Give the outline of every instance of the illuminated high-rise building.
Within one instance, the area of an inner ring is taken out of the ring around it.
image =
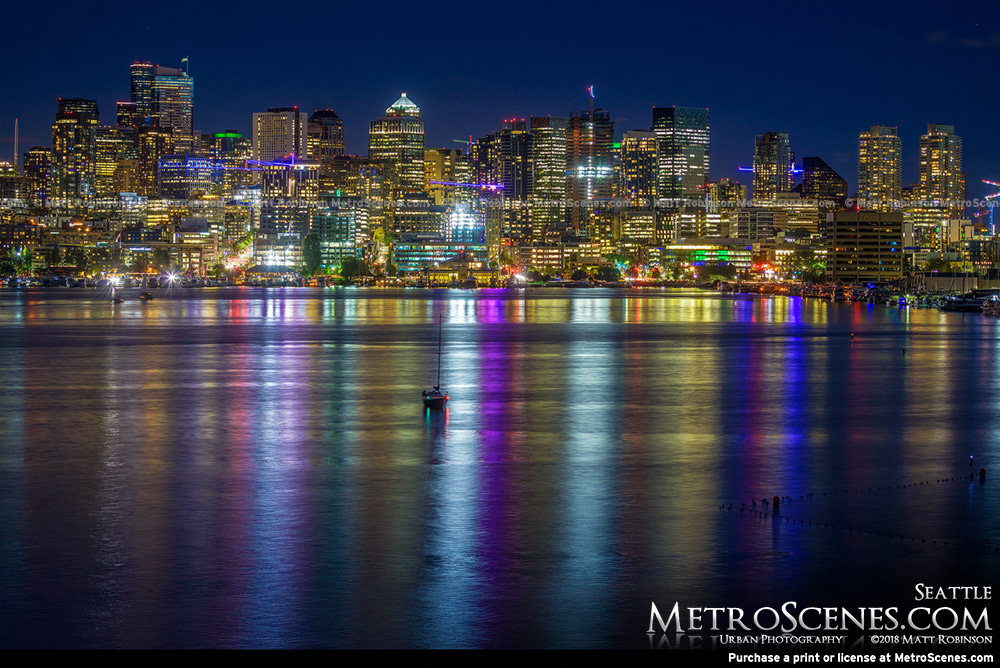
[[[212,193],[214,172],[211,158],[189,154],[164,155],[159,159],[158,188],[159,196],[171,199],[188,199]]]
[[[159,162],[163,157],[173,154],[175,146],[173,133],[168,129],[152,126],[138,127],[137,147],[138,151],[138,171],[136,179],[136,193],[148,197],[156,196],[158,192]]]
[[[671,106],[673,107],[653,107],[653,131],[659,139],[658,156],[658,198],[697,200],[704,198],[704,188],[709,182],[710,152],[710,114],[708,109]]]
[[[567,175],[567,140],[568,118],[546,116],[544,117],[531,117],[530,123],[532,139],[531,144],[532,194],[531,215],[533,234],[540,241],[549,232],[559,232],[566,224]]]
[[[252,172],[248,168],[248,163],[252,155],[252,140],[241,133],[231,130],[210,134],[206,141],[206,152],[213,158],[214,180],[213,194],[227,198],[232,197],[237,190],[250,185]]]
[[[307,234],[310,228],[311,215],[318,201],[319,191],[319,165],[292,157],[286,160],[275,160],[262,165],[262,182],[261,195],[262,199],[260,232],[264,234],[292,234],[300,238]]]
[[[574,232],[579,232],[582,218],[580,208],[596,201],[613,197],[615,156],[614,123],[610,118],[610,112],[599,108],[577,114],[571,111],[567,131],[567,161],[568,195],[570,210],[569,220]]]
[[[138,158],[137,137],[137,130],[133,126],[99,126],[96,131],[95,195],[102,196],[116,194],[121,191],[116,190],[116,173],[122,168],[126,174]],[[121,174],[118,180],[118,184],[123,183]]]
[[[117,125],[125,127],[137,127],[143,124],[143,120],[139,115],[136,103],[129,101],[119,101],[116,103],[117,109]]]
[[[52,129],[52,160],[53,196],[60,198],[88,198],[95,194],[96,136],[96,131],[99,121],[97,101],[80,98],[59,99],[58,111]]]
[[[472,163],[468,156],[460,149],[440,148],[440,149],[425,149],[425,188],[435,205],[442,205],[470,201],[476,197],[476,189],[466,186],[452,185],[461,183],[470,184],[476,180],[472,173]]]
[[[709,183],[707,198],[707,210],[720,216],[719,220],[720,236],[733,237],[737,236],[738,216],[738,210],[747,205],[747,186],[725,176],[717,182]]]
[[[821,211],[833,210],[842,208],[848,195],[848,186],[846,181],[820,157],[804,157],[802,162],[803,170],[803,178],[801,192],[802,198],[808,200],[817,200],[831,204],[821,206]]]
[[[52,169],[51,152],[49,148],[37,146],[24,153],[23,158],[23,175],[26,180],[29,206],[45,206],[52,193]]]
[[[793,187],[793,168],[794,156],[790,148],[788,132],[769,132],[756,137],[753,164],[753,197],[758,203],[776,200],[778,193],[791,192]]]
[[[295,107],[269,108],[267,112],[253,113],[253,136],[252,159],[258,162],[270,162],[294,157],[303,160],[307,158],[308,123],[306,114]]]
[[[510,119],[504,121],[500,130],[478,140],[473,146],[473,161],[477,183],[502,186],[502,236],[524,239],[531,235],[528,201],[532,190],[531,149],[532,136],[524,119]]]
[[[343,122],[331,108],[323,110],[317,110],[309,117],[308,124],[307,155],[310,161],[319,163],[328,162],[335,156],[341,156],[346,154]]]
[[[658,176],[660,138],[653,132],[637,130],[624,132],[620,147],[620,156],[621,185],[620,196],[629,201],[628,208],[639,209],[652,209],[655,205],[658,188]]]
[[[165,67],[157,65],[153,69],[153,79],[151,88],[152,100],[152,107],[149,124],[169,129],[174,136],[176,149],[186,151],[195,150],[197,141],[193,129],[194,89],[194,80],[185,70]]]
[[[149,124],[149,119],[153,112],[153,92],[154,64],[147,62],[137,62],[132,64],[130,69],[131,79],[131,101],[135,106],[135,112],[139,125]]]
[[[877,125],[871,127],[869,131],[861,133],[859,137],[859,161],[858,194],[860,208],[868,210],[892,211],[897,208],[901,193],[901,142],[895,127]]]
[[[965,175],[962,171],[962,139],[955,134],[954,126],[937,124],[928,124],[926,133],[920,137],[920,198],[930,205],[947,208],[953,218],[961,218],[964,213],[965,187]]]
[[[422,192],[424,183],[424,126],[420,109],[407,96],[405,91],[398,100],[386,109],[384,116],[370,122],[369,131],[369,157],[384,166],[388,185],[392,190],[394,196],[404,197]]]

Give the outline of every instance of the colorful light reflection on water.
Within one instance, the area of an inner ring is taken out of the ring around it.
[[[2,488],[3,647],[645,647],[650,600],[699,605],[762,605],[797,598],[816,605],[901,603],[917,582],[997,584],[997,486],[933,480],[967,474],[968,455],[996,470],[1000,424],[1000,347],[995,319],[778,297],[745,301],[689,292],[554,291],[176,290],[147,303],[132,299],[114,307],[91,290],[0,293],[0,481]],[[781,524],[739,511],[737,506],[778,494],[792,496],[785,513],[844,529]],[[435,378],[438,314],[444,314],[443,386],[452,397],[445,412],[424,412],[419,393]]]

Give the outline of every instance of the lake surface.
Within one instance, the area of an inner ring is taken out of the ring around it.
[[[112,305],[102,290],[0,290],[0,587],[0,647],[250,648],[453,647],[645,648],[651,601],[668,606],[844,605],[911,606],[915,584],[997,586],[1000,563],[1000,324],[984,316],[784,297],[743,299],[682,290],[431,291],[426,289],[161,289],[154,301]],[[439,315],[443,316],[442,386],[452,397],[444,413],[425,412],[419,394],[436,380]],[[759,512],[761,499],[779,495],[783,520]],[[969,456],[990,475],[969,483]]]

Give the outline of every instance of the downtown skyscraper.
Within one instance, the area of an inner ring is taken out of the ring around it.
[[[579,232],[583,207],[593,201],[613,197],[614,187],[615,142],[614,123],[610,118],[610,112],[599,108],[577,114],[571,111],[567,131],[567,170],[570,213],[570,225],[575,232]]]
[[[55,123],[52,127],[52,177],[53,195],[58,198],[87,198],[95,195],[96,158],[96,133],[99,122],[98,106],[96,101],[82,98],[59,98]]]
[[[145,62],[135,62],[130,66],[131,84],[131,101],[134,107],[128,106],[123,110],[118,125],[150,125],[169,130],[174,137],[174,145],[178,151],[194,151],[199,143],[194,135],[194,80],[185,69],[166,67]]]
[[[413,195],[424,192],[424,127],[421,110],[403,92],[398,100],[387,108],[384,116],[370,122],[369,129],[369,157],[384,167],[388,186],[392,189],[391,198]]]
[[[268,162],[290,158],[307,158],[308,123],[306,114],[297,107],[284,107],[282,108],[270,108],[265,112],[253,113],[252,118],[253,131],[252,140],[252,159],[257,162]]]
[[[794,156],[790,148],[789,136],[787,132],[769,132],[756,137],[753,164],[753,198],[759,202],[768,202],[776,200],[778,194],[791,192],[793,188],[793,169]]]
[[[704,188],[709,182],[710,154],[710,114],[708,109],[671,106],[673,107],[653,107],[653,131],[659,140],[658,155],[658,198],[698,200],[704,198]]]

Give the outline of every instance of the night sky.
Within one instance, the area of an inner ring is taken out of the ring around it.
[[[114,124],[114,101],[129,99],[129,63],[141,59],[176,68],[187,54],[195,81],[195,128],[207,132],[232,128],[248,133],[253,112],[276,106],[334,109],[344,121],[349,153],[367,153],[367,125],[405,90],[424,112],[428,147],[461,147],[451,140],[498,130],[503,118],[548,114],[562,116],[588,108],[586,86],[595,85],[596,105],[610,110],[619,135],[627,129],[649,129],[653,105],[710,107],[712,115],[712,180],[731,175],[748,184],[751,176],[736,169],[751,164],[754,135],[773,130],[788,130],[796,157],[820,155],[856,188],[858,133],[875,124],[897,125],[903,141],[904,185],[918,180],[918,141],[928,122],[952,124],[963,138],[969,198],[991,191],[979,179],[1000,179],[1000,0],[921,3],[885,0],[860,4],[813,2],[572,2],[393,2],[231,3],[43,2],[0,1],[0,156],[12,156],[14,117],[20,118],[20,150],[50,144],[57,97],[96,98],[104,124]]]

